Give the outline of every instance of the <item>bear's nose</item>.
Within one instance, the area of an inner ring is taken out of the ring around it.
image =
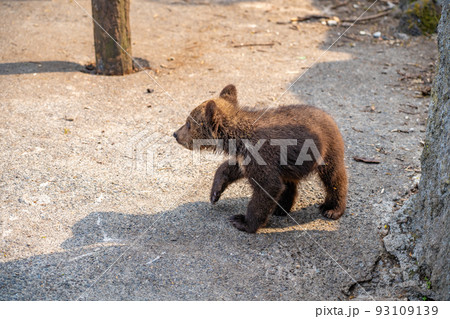
[[[177,138],[177,133],[175,132],[174,131],[173,136],[176,140]]]

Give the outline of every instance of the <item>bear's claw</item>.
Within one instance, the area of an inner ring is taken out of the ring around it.
[[[335,209],[326,209],[326,206],[325,208],[323,204],[321,207],[322,213],[324,216],[330,219],[336,220],[340,218],[343,214],[343,211],[342,211]]]
[[[211,204],[214,204],[220,199],[221,193],[217,191],[213,191],[210,198]]]

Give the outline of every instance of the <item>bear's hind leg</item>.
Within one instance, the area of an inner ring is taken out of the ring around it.
[[[335,161],[329,161],[325,160],[326,165],[322,165],[318,167],[319,175],[325,186],[326,194],[325,202],[320,207],[325,216],[332,219],[339,219],[343,214],[346,208],[347,192],[347,176],[344,161],[339,159]]]
[[[253,194],[248,206],[246,215],[235,215],[230,218],[231,223],[239,230],[254,233],[260,228],[266,225],[268,219],[275,208],[276,203],[279,199],[281,194],[284,190],[284,186],[277,176],[276,180],[268,181],[257,181],[253,178],[249,178],[249,181],[253,189]]]
[[[282,194],[275,209],[273,214],[277,216],[286,216],[290,212],[293,205],[295,201],[297,194],[297,182],[287,181],[289,182],[285,182],[285,189]]]

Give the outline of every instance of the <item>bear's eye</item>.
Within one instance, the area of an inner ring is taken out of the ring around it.
[[[190,129],[190,122],[188,121],[187,120],[186,125],[187,129]]]

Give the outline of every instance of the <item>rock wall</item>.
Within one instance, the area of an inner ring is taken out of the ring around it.
[[[396,215],[390,224],[390,234],[384,238],[386,249],[398,258],[402,268],[405,282],[409,282],[409,288],[414,290],[417,294],[440,300],[450,300],[449,290],[450,278],[449,262],[450,178],[450,105],[449,97],[450,65],[450,26],[449,17],[450,5],[447,0],[442,9],[442,14],[438,29],[439,62],[436,76],[434,80],[428,119],[425,144],[421,160],[422,168],[422,174],[418,193],[407,202],[401,210],[397,211]]]

